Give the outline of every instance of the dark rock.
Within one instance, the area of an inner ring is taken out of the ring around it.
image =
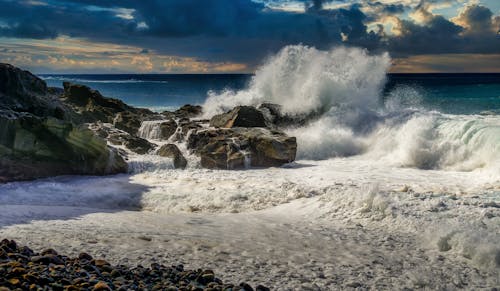
[[[215,127],[225,128],[240,127],[266,127],[265,119],[262,112],[251,106],[239,106],[226,113],[217,115],[212,117],[210,121],[210,126]]]
[[[193,118],[198,116],[201,115],[202,111],[202,107],[198,105],[196,105],[186,104],[179,109],[173,112],[169,111],[165,111],[161,113],[168,118],[178,118],[176,119],[185,118]]]
[[[32,257],[31,260],[34,263],[45,264],[43,265],[54,264],[58,265],[64,263],[57,255],[49,254],[48,255],[36,256]]]
[[[177,128],[177,124],[173,119],[165,121],[146,121],[141,124],[141,128],[139,134],[140,137],[144,138],[162,140],[167,140],[176,132]]]
[[[113,121],[113,125],[118,129],[122,130],[132,135],[136,135],[138,130],[139,129],[141,125],[141,121],[138,117],[137,114],[132,113],[128,111],[125,111],[117,113]]]
[[[295,137],[289,137],[282,132],[263,128],[233,128],[231,129],[215,129],[201,130],[191,134],[188,140],[188,148],[201,157],[201,166],[207,168],[230,169],[244,168],[249,166],[258,167],[267,167],[280,166],[286,163],[292,162],[295,158],[297,146]]]
[[[239,286],[243,289],[241,290],[248,291],[254,291],[254,290],[249,284],[245,283],[241,283]]]
[[[104,140],[96,136],[84,126],[77,126],[65,121],[50,117],[40,117],[29,114],[6,112],[0,111],[0,180],[6,181],[31,179],[64,174],[85,174],[100,175],[127,172],[127,165],[123,159],[108,148]]]
[[[78,115],[69,107],[62,103],[60,99],[50,93],[44,81],[27,72],[6,64],[0,64],[0,182],[32,179],[65,174],[83,174],[100,175],[127,172],[127,165],[122,158],[116,155],[107,146],[105,141],[95,135],[85,127],[75,124]]]
[[[131,136],[127,136],[127,137],[124,142],[123,145],[133,152],[137,153],[138,154],[145,154],[155,149],[156,146],[145,139],[139,137]]]
[[[140,122],[144,120],[157,119],[161,118],[159,114],[153,112],[147,109],[136,108],[132,107],[117,99],[102,96],[99,92],[84,85],[74,84],[67,82],[63,82],[64,92],[61,96],[62,100],[73,108],[79,114],[81,121],[90,123],[99,121],[109,123],[115,123],[116,117],[116,124],[126,131],[135,134],[140,125]],[[120,113],[123,113],[119,116],[116,116]]]
[[[166,140],[167,140],[176,132],[177,128],[177,123],[173,120],[168,120],[170,121],[162,122],[160,125],[160,129],[161,139]]]
[[[159,156],[171,158],[174,160],[174,166],[176,169],[180,168],[184,169],[187,165],[187,161],[180,151],[176,145],[172,144],[166,144],[161,147],[157,152]]]
[[[203,124],[207,122],[205,120],[197,121],[192,121],[188,119],[181,119],[180,121],[179,119],[179,124],[174,137],[174,141],[184,141],[190,132],[201,129]]]
[[[266,124],[269,127],[275,128],[298,127],[304,126],[310,122],[318,119],[324,112],[320,111],[314,111],[309,113],[295,114],[291,114],[283,113],[281,105],[270,103],[262,103],[256,108],[262,112],[265,118]]]

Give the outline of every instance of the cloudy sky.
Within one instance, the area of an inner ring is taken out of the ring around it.
[[[40,73],[197,73],[252,72],[267,57],[286,45],[300,43],[324,49],[339,45],[363,47],[374,53],[388,51],[393,59],[392,72],[500,72],[500,0],[343,0],[339,1],[321,0],[0,0],[0,62],[7,62]]]

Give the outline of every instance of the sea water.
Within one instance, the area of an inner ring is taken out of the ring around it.
[[[49,86],[61,87],[63,80],[84,84],[101,91],[104,96],[119,98],[132,105],[150,108],[157,111],[176,108],[186,103],[203,105],[205,117],[228,110],[237,105],[257,105],[263,102],[279,103],[286,114],[318,113],[318,119],[303,127],[287,128],[286,133],[297,137],[298,149],[296,162],[278,168],[231,171],[201,169],[197,157],[189,154],[184,143],[177,144],[188,160],[187,170],[174,170],[172,160],[153,155],[129,155],[130,174],[109,177],[64,177],[0,185],[0,203],[7,205],[58,205],[76,207],[97,207],[107,209],[140,209],[162,214],[172,214],[189,212],[218,213],[250,212],[282,206],[286,214],[288,202],[303,199],[311,202],[310,208],[294,210],[293,215],[326,219],[333,225],[341,221],[353,226],[360,224],[385,233],[404,233],[419,236],[419,244],[427,244],[436,251],[448,251],[496,274],[500,264],[500,95],[500,74],[386,74],[391,64],[388,54],[372,55],[361,49],[339,48],[323,51],[304,46],[289,46],[270,58],[252,75],[43,75]],[[143,135],[154,141],[154,126],[145,123],[144,128],[152,129]]]

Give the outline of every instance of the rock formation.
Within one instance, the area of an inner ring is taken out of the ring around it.
[[[0,182],[31,179],[66,174],[81,174],[100,175],[127,172],[127,165],[123,159],[106,145],[106,141],[95,135],[84,126],[73,122],[77,115],[73,110],[61,102],[57,96],[51,95],[44,81],[29,73],[7,64],[0,64]]]

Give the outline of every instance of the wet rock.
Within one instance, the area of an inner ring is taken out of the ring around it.
[[[139,129],[141,125],[141,121],[137,114],[132,113],[128,111],[125,111],[117,113],[113,120],[113,124],[115,128],[122,130],[132,135],[136,135],[138,130]]]
[[[188,148],[201,157],[201,165],[206,168],[231,169],[245,168],[250,166],[255,167],[269,167],[280,166],[286,163],[292,162],[295,158],[297,146],[295,138],[288,136],[282,132],[263,128],[233,128],[231,129],[215,129],[201,130],[191,134],[188,140]]]
[[[83,174],[100,175],[122,173],[127,171],[127,166],[125,162],[108,148],[104,140],[96,136],[84,126],[74,123],[77,119],[77,113],[67,106],[56,96],[52,96],[46,86],[45,82],[30,73],[6,64],[0,64],[0,182],[32,179],[65,174]]]
[[[123,144],[125,146],[130,150],[135,153],[140,154],[145,154],[154,150],[156,146],[145,139],[139,137],[131,136],[127,136],[124,141]]]
[[[188,119],[180,119],[178,125],[178,127],[175,133],[174,137],[174,141],[183,141],[186,139],[190,132],[193,132],[197,130],[202,129],[204,124],[208,124],[206,120],[197,120],[193,121]]]
[[[294,114],[284,113],[281,105],[270,103],[262,103],[256,108],[263,113],[267,126],[273,128],[299,127],[304,126],[310,122],[318,119],[321,115],[322,111],[315,111],[308,113],[300,113]]]
[[[196,105],[186,104],[177,110],[173,112],[169,111],[165,111],[161,113],[168,118],[176,119],[187,118],[193,118],[198,116],[201,115],[202,111],[202,107],[198,105]]]
[[[174,167],[177,169],[182,168],[180,169],[184,169],[187,165],[187,161],[180,151],[176,145],[172,144],[166,144],[161,147],[158,151],[158,155],[165,157],[172,158],[174,161]]]
[[[226,113],[217,115],[212,117],[210,121],[210,126],[215,127],[223,128],[242,127],[266,127],[265,119],[262,112],[251,106],[237,106],[232,110]]]

